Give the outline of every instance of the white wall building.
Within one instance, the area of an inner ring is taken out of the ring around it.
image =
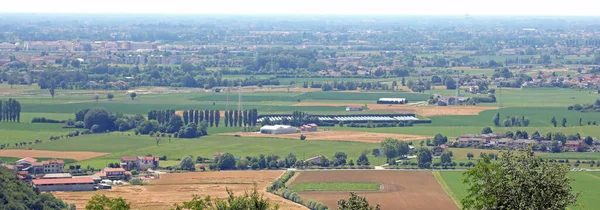
[[[294,126],[282,125],[275,125],[271,126],[265,126],[261,127],[260,132],[264,134],[286,134],[295,133],[297,132],[297,128],[293,127]]]

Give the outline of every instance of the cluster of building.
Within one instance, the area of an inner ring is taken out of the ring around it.
[[[463,135],[449,143],[454,147],[468,147],[489,148],[491,149],[498,148],[515,150],[520,149],[524,149],[532,146],[542,151],[550,151],[552,147],[556,147],[560,148],[560,151],[579,152],[586,150],[586,144],[580,140],[568,140],[564,143],[560,141],[555,141],[540,139],[516,139],[505,137],[505,135],[501,133],[493,133],[489,134],[469,134]],[[597,140],[593,141],[597,143]]]
[[[147,156],[132,156],[130,157],[122,157],[120,167],[116,168],[107,167],[92,175],[84,176],[73,176],[69,173],[64,173],[65,164],[63,160],[56,160],[38,161],[34,158],[28,157],[16,161],[14,165],[5,164],[1,166],[11,169],[15,171],[19,179],[25,181],[30,182],[32,186],[43,192],[56,191],[87,191],[110,188],[110,184],[122,180],[130,180],[132,176],[131,170],[138,170],[140,171],[157,168],[159,165],[159,158]]]

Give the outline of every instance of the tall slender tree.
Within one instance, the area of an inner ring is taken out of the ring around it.
[[[190,110],[188,111],[189,121],[191,123],[195,123],[194,120],[195,122],[194,118],[195,120],[195,114],[194,110]]]
[[[229,111],[227,110],[225,110],[224,117],[224,123],[225,127],[228,127],[229,125]]]
[[[188,112],[189,111],[185,110],[184,109],[183,114],[184,125],[186,125],[190,122],[187,120],[189,120],[188,116]]]
[[[203,110],[199,110],[199,122],[205,121],[204,120],[204,111]]]
[[[210,122],[210,127],[213,127],[214,125],[215,118],[214,114],[214,110],[210,110],[209,113],[209,120],[210,118],[209,122],[210,120],[209,124]]]
[[[199,123],[199,118],[198,113],[199,115],[199,110],[194,110],[194,117],[195,115],[194,120],[194,122],[197,126]]]
[[[215,123],[216,127],[219,127],[220,119],[221,115],[220,117],[220,112],[219,110],[215,110]]]
[[[241,127],[242,127],[243,124],[242,123],[243,119],[242,116],[242,111],[240,110],[238,110],[238,126]]]
[[[243,123],[244,127],[247,127],[249,121],[248,118],[248,110],[243,110],[242,115],[243,113]]]
[[[209,110],[205,110],[204,113],[204,118],[207,123],[210,123],[210,118],[209,113],[210,115]]]
[[[229,123],[230,127],[234,127],[234,115],[233,110],[230,110],[229,113]]]
[[[234,125],[233,123],[233,127],[238,127],[239,123],[238,125],[238,117],[239,119],[238,114],[239,114],[238,110],[234,110],[233,121]]]

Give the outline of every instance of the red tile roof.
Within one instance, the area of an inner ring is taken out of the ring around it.
[[[21,159],[16,162],[19,162],[24,161],[29,163],[33,163],[37,161],[35,158],[27,157],[22,159]]]
[[[121,161],[137,161],[137,157],[135,156],[123,156],[122,158],[121,156]]]
[[[154,159],[154,157],[150,156],[145,156],[141,158],[143,159],[141,160],[153,161]]]
[[[43,166],[44,165],[43,162],[35,162],[30,165],[34,166]]]
[[[33,184],[37,185],[41,185],[60,184],[93,184],[94,182],[92,178],[62,178],[58,179],[38,179],[32,180]]]
[[[122,168],[104,168],[103,171],[103,172],[107,173],[105,172],[123,172],[126,170]]]

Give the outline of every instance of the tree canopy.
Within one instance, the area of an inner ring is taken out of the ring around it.
[[[0,166],[0,209],[27,209],[46,210],[63,209],[67,208],[67,204],[56,198],[52,194],[46,193],[41,193],[25,182],[17,179],[15,172],[9,169]]]
[[[489,156],[485,155],[475,166],[466,172],[463,178],[463,182],[469,185],[467,192],[467,196],[461,201],[465,209],[565,209],[569,206],[575,204],[578,194],[573,193],[570,185],[571,181],[567,176],[569,169],[565,166],[557,162],[552,162],[536,157],[530,148],[516,154],[511,151],[503,151],[498,161],[492,162]]]

